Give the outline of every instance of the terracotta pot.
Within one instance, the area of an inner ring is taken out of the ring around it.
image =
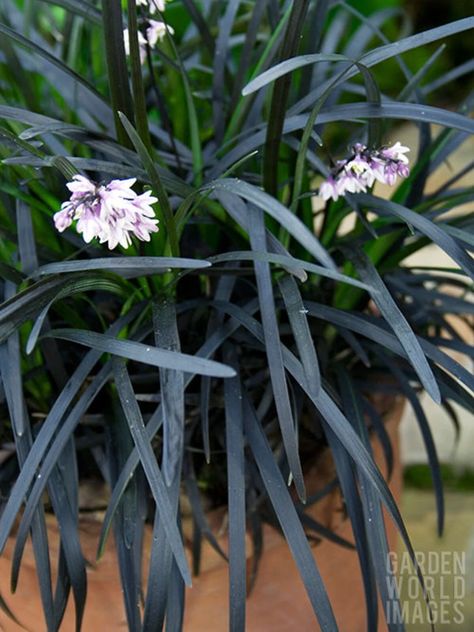
[[[285,540],[271,526],[264,528],[264,554],[261,561],[255,586],[247,601],[246,632],[286,632],[319,630],[313,611],[297,569]],[[365,603],[359,564],[356,553],[326,539],[313,547],[313,554],[323,579],[334,610],[340,632],[366,632]],[[201,574],[193,587],[187,591],[184,630],[188,632],[225,632],[228,628],[228,582],[227,569],[219,560],[217,566]],[[343,518],[341,499],[337,491],[314,506],[308,513],[324,525],[333,529],[341,536],[353,542],[351,523]],[[400,499],[402,474],[398,446],[398,430],[403,408],[403,399],[395,403],[391,408],[386,420],[386,429],[391,439],[394,453],[394,469],[390,484],[390,488],[396,500]],[[327,452],[324,458],[320,459],[309,474],[309,480],[314,486],[308,493],[314,493],[330,480],[333,468],[330,456]],[[397,533],[391,521],[386,520],[390,550],[396,550]],[[383,472],[384,464],[383,453],[379,443],[374,440],[373,448],[376,461]],[[379,622],[379,632],[387,630],[382,613]],[[384,409],[386,401],[377,407]]]
[[[293,632],[319,629],[309,601],[290,552],[283,538],[269,525],[264,530],[264,551],[255,585],[247,601],[247,632]],[[326,586],[341,632],[366,632],[365,604],[358,560],[356,553],[326,540],[313,547],[313,553]],[[193,580],[193,587],[187,590],[184,632],[225,632],[228,628],[228,579],[227,566],[209,545],[203,544],[201,575]],[[88,594],[83,627],[84,632],[118,632],[127,628],[118,571],[112,537],[104,554],[99,563],[88,568]],[[14,542],[10,541],[0,561],[0,592],[22,624],[33,632],[41,632],[45,629],[32,553],[30,544],[26,546],[17,592],[12,596],[9,592],[10,561]],[[309,513],[324,525],[336,530],[339,535],[353,541],[350,523],[343,518],[340,495],[336,491],[312,507]],[[394,472],[389,486],[396,499],[400,498],[401,482],[401,470],[398,451],[398,427],[404,402],[397,402],[392,408],[385,424],[394,448]],[[80,523],[81,539],[85,556],[89,561],[94,560],[101,523],[91,518],[83,518]],[[310,494],[325,485],[333,471],[329,452],[309,472]],[[56,524],[51,520],[49,530],[52,564],[55,569],[58,555],[58,534]],[[61,632],[74,632],[74,605],[69,602]],[[19,632],[22,628],[13,622],[0,610],[0,630],[7,632]],[[374,441],[373,448],[377,463],[383,470],[384,460],[379,443]],[[387,522],[390,549],[396,548],[396,534],[391,521]],[[215,526],[223,516],[223,512],[214,512],[212,519]],[[381,618],[379,630],[383,632],[386,628]],[[225,536],[221,543],[225,548]]]

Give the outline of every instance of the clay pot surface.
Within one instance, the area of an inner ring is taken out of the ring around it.
[[[247,601],[246,632],[271,632],[318,631],[319,627],[290,551],[283,537],[270,526],[264,526],[264,552],[254,587]],[[84,614],[83,632],[118,632],[127,630],[127,626],[113,541],[110,536],[104,555],[98,563],[94,563],[101,523],[97,519],[85,517],[80,521],[80,532],[84,555],[91,564],[88,570],[88,597]],[[322,540],[311,548],[323,579],[336,616],[340,632],[366,632],[365,604],[359,564],[356,553],[327,540]],[[226,632],[228,628],[228,570],[226,564],[208,544],[203,543],[201,575],[194,578],[192,588],[187,589],[184,632]],[[17,590],[14,596],[9,593],[10,562],[13,549],[13,537],[0,560],[0,592],[21,623],[32,632],[43,632],[45,626],[39,596],[34,560],[30,542],[26,546]],[[344,518],[339,492],[335,491],[309,509],[310,515],[348,540],[354,541],[349,521]],[[396,500],[401,496],[401,469],[398,450],[398,427],[404,402],[397,402],[392,408],[385,425],[394,449],[394,471],[389,485]],[[314,493],[329,481],[334,472],[329,452],[322,457],[307,475],[308,493]],[[59,536],[55,520],[51,519],[48,523],[52,565],[53,569],[57,566]],[[0,632],[20,632],[23,628],[13,622],[0,609]],[[74,606],[71,598],[60,632],[74,632]],[[383,473],[386,467],[380,443],[373,441],[374,457]],[[210,516],[217,533],[225,522],[225,511],[216,511]],[[390,549],[396,549],[396,532],[391,521],[386,520]],[[249,539],[247,550],[249,570],[251,565],[252,546]],[[220,535],[220,543],[225,550],[227,537]],[[386,628],[381,615],[379,631],[385,632]],[[151,535],[148,529],[144,548],[148,547]],[[190,536],[191,524],[186,524],[184,534]]]

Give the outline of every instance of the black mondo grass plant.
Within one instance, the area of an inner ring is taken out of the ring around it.
[[[322,631],[339,629],[309,544],[313,538],[339,538],[304,514],[315,499],[306,496],[305,473],[324,448],[331,452],[354,541],[364,588],[368,631],[377,630],[379,594],[385,604],[388,546],[382,508],[390,515],[417,565],[403,519],[372,454],[370,438],[381,443],[389,472],[393,453],[374,394],[403,395],[414,409],[425,444],[433,479],[440,534],[444,519],[442,482],[434,442],[419,397],[424,390],[457,422],[453,402],[473,412],[474,377],[449,352],[473,356],[452,318],[472,315],[473,186],[465,183],[474,163],[467,164],[434,190],[427,188],[428,179],[474,131],[473,98],[464,89],[474,61],[440,72],[438,63],[456,37],[470,37],[474,19],[466,18],[414,35],[404,11],[384,8],[367,17],[350,2],[323,0],[172,0],[3,0],[0,9],[0,350],[0,552],[14,533],[11,587],[19,582],[25,543],[31,535],[47,631],[59,630],[68,599],[75,601],[76,629],[80,631],[87,595],[86,562],[79,538],[79,490],[84,480],[105,480],[109,490],[97,555],[114,536],[129,631],[182,630],[186,586],[197,571],[203,537],[225,557],[230,581],[229,630],[244,630],[247,588],[246,533],[259,553],[263,522],[271,522],[287,540]],[[223,551],[207,522],[206,509],[225,505],[228,513],[228,550]],[[188,568],[179,510],[187,496],[194,524],[193,569]],[[450,266],[411,265],[410,256],[432,243],[450,257]],[[53,514],[61,533],[57,573],[52,567],[48,545],[47,514]],[[401,145],[396,127],[410,120],[417,131],[418,148]],[[440,108],[445,87],[462,79],[460,105]],[[143,536],[148,527],[153,533],[147,581],[142,582]],[[423,63],[414,64],[411,55],[424,46]],[[8,606],[9,594],[3,590],[0,606],[13,617]],[[389,630],[404,630],[404,624],[389,622]]]

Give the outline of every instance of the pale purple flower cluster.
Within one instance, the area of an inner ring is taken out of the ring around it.
[[[55,228],[61,233],[70,226],[77,219],[76,230],[83,235],[84,242],[89,243],[93,238],[98,238],[101,244],[107,242],[109,249],[113,249],[119,244],[126,249],[131,243],[131,235],[135,235],[139,239],[143,241],[150,241],[150,234],[158,231],[158,222],[152,207],[158,200],[152,196],[149,190],[139,196],[131,187],[137,182],[135,178],[123,180],[113,180],[107,184],[98,184],[80,175],[75,175],[67,185],[72,194],[69,200],[63,203],[60,211],[54,215]]]
[[[393,186],[398,177],[406,178],[409,174],[408,157],[405,155],[410,149],[398,142],[393,145],[375,150],[370,150],[363,144],[354,145],[353,152],[349,158],[337,162],[329,177],[320,185],[319,194],[324,200],[332,199],[336,201],[339,197],[349,193],[366,192],[376,181]]]
[[[147,45],[152,49],[156,47],[157,43],[163,40],[168,30],[171,35],[174,35],[174,30],[171,26],[167,26],[164,22],[151,19],[149,19],[147,28],[145,30],[145,36],[140,30],[138,33],[138,37],[140,60],[143,65],[146,59],[146,51]],[[124,28],[124,43],[126,55],[130,56],[130,47],[129,30]]]
[[[138,31],[138,37],[140,60],[143,65],[146,59],[146,51],[148,45],[152,50],[160,42],[164,39],[167,31],[173,36],[174,30],[171,26],[167,25],[162,21],[151,19],[146,19],[146,28],[142,31]],[[166,0],[137,0],[137,5],[145,5],[153,15],[157,11],[164,12],[166,3]],[[129,29],[124,29],[123,33],[126,56],[130,56],[130,40]]]

